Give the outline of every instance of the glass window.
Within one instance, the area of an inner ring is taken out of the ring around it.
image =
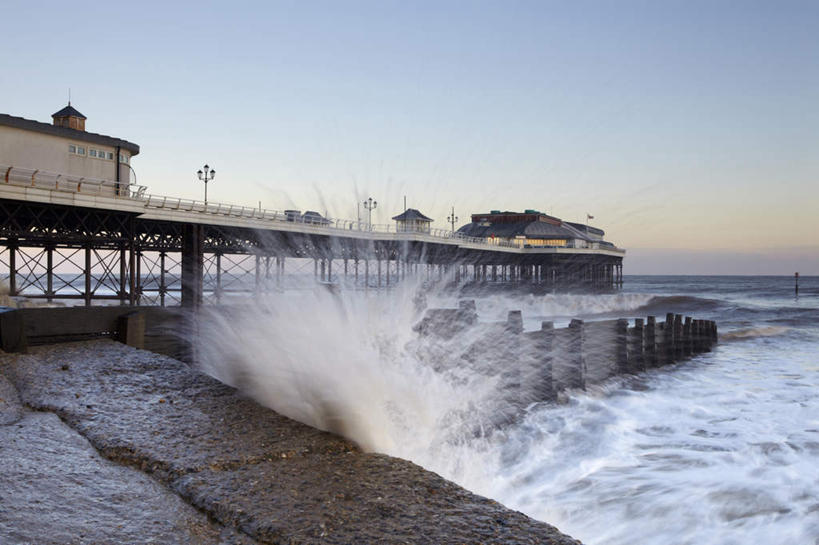
[[[81,155],[85,155],[85,148],[81,146],[77,146],[77,154]]]
[[[107,155],[107,159],[109,160],[113,160],[113,154],[112,152],[108,152]]]
[[[69,153],[76,153],[76,146],[74,145],[69,145]]]
[[[94,149],[89,149],[89,156],[92,157],[97,157],[97,151]]]

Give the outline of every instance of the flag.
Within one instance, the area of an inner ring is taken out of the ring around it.
[[[587,221],[595,218],[594,217],[594,216],[587,213]]]

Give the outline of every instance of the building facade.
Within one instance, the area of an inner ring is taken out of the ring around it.
[[[139,153],[139,145],[117,138],[85,131],[86,117],[70,105],[53,114],[51,124],[0,113],[0,169],[0,175],[8,176],[22,171],[36,178],[46,176],[72,183],[92,181],[99,183],[110,193],[116,193],[133,182],[130,164],[132,158]]]
[[[583,224],[568,222],[535,210],[527,210],[523,213],[507,211],[494,210],[485,214],[472,214],[471,223],[461,227],[458,232],[466,236],[486,239],[491,244],[509,243],[526,248],[585,248],[594,249],[614,247],[612,243],[602,240],[605,234],[603,230]]]

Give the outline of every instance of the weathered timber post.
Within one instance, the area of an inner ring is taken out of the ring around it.
[[[569,377],[568,385],[573,388],[586,388],[586,361],[583,355],[585,331],[586,327],[582,320],[574,319],[569,323],[570,338],[569,343],[570,362],[572,371]]]
[[[627,319],[617,319],[615,326],[615,335],[616,349],[615,353],[616,363],[616,373],[631,373],[629,358],[629,341],[628,328],[629,324]]]
[[[379,256],[377,259],[377,272],[378,276],[377,287],[380,288],[381,286],[382,277],[381,264],[381,260]]]
[[[684,355],[684,345],[685,343],[683,333],[683,316],[679,314],[674,314],[674,361],[680,361]]]
[[[688,316],[684,317],[683,332],[683,356],[690,357],[693,353],[693,341],[692,318]]]
[[[203,226],[196,224],[184,224],[182,239],[182,276],[181,281],[182,285],[181,302],[182,307],[196,309],[202,304],[203,286],[203,268],[204,263],[203,248],[204,230]]]
[[[629,350],[629,372],[636,373],[645,371],[646,367],[645,360],[645,331],[644,320],[641,318],[636,318],[634,328],[630,329]]]
[[[385,283],[388,288],[390,284],[390,259],[388,255],[385,265],[386,263],[386,268]]]
[[[663,325],[664,353],[662,364],[668,364],[673,363],[675,359],[674,338],[674,314],[669,312],[666,316],[666,320]]]
[[[327,261],[327,280],[328,282],[332,282],[332,264],[333,260],[331,256]]]
[[[523,326],[522,311],[518,310],[513,310],[508,312],[506,330],[507,328],[507,332],[518,334],[523,332]]]
[[[648,368],[657,366],[657,353],[656,330],[656,316],[648,316],[646,322],[644,334],[644,366]]]

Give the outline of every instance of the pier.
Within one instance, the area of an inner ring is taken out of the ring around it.
[[[386,289],[410,276],[431,282],[450,282],[459,287],[520,289],[536,291],[611,291],[622,287],[622,261],[626,251],[609,244],[590,243],[582,247],[528,247],[441,229],[414,230],[290,211],[281,211],[153,195],[143,186],[128,182],[89,178],[0,164],[0,275],[7,275],[10,295],[44,299],[78,299],[87,306],[109,299],[125,305],[180,305],[193,308],[207,302],[218,302],[230,292],[251,294],[277,287],[283,279],[287,260],[311,263],[315,280],[334,283],[344,282],[361,289]]]

